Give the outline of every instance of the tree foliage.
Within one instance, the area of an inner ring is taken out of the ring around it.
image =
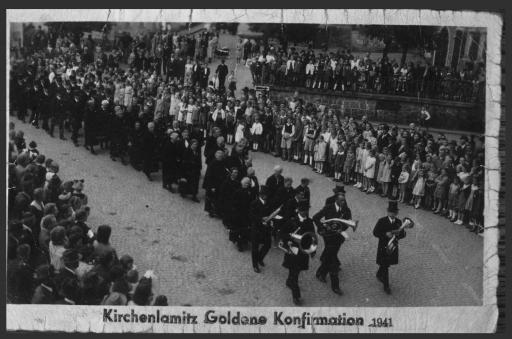
[[[377,39],[383,42],[385,46],[383,52],[383,56],[386,56],[393,44],[401,48],[402,54],[402,63],[406,61],[407,52],[412,48],[432,48],[432,47],[437,36],[438,28],[434,26],[405,26],[370,25],[366,26],[362,26],[362,32],[368,36],[368,37]]]

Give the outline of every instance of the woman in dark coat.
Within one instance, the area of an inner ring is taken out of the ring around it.
[[[239,170],[234,166],[231,170],[230,176],[223,183],[220,189],[219,194],[220,197],[219,202],[219,213],[223,220],[223,224],[228,228],[232,228],[232,224],[234,196],[235,193],[241,186],[239,178]]]
[[[87,102],[87,106],[84,112],[84,131],[85,143],[84,147],[89,150],[92,154],[96,154],[94,150],[94,145],[98,144],[97,143],[96,136],[96,127],[97,113],[93,96]]]
[[[186,181],[186,188],[184,192],[182,190],[182,194],[188,194],[192,195],[192,201],[199,202],[197,196],[200,178],[201,174],[202,164],[201,155],[199,149],[199,144],[197,140],[193,139],[190,144],[189,148],[185,150],[181,166],[182,175]]]
[[[249,213],[251,202],[251,198],[252,196],[250,188],[250,179],[246,177],[241,180],[241,188],[236,191],[233,198],[233,219],[232,228],[230,232],[230,240],[237,244],[238,251],[243,251],[248,243],[249,230],[250,222]]]

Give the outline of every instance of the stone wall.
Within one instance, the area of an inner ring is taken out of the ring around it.
[[[313,102],[317,100],[326,105],[341,110],[343,114],[359,119],[364,115],[371,121],[402,125],[417,121],[422,105],[427,104],[432,117],[430,125],[432,128],[477,133],[484,133],[485,125],[485,111],[482,105],[471,103],[464,103],[441,100],[418,100],[417,98],[363,93],[356,93],[351,96],[345,96],[329,93],[321,94],[315,91],[309,91],[301,90],[298,95],[307,102]],[[290,98],[294,94],[294,90],[271,88],[270,95],[273,100]]]

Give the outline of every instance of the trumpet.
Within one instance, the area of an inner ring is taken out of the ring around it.
[[[262,222],[264,225],[268,225],[273,219],[282,219],[282,217],[278,215],[280,212],[283,206],[284,205],[281,205],[268,216],[262,218]]]
[[[414,227],[414,223],[411,219],[406,217],[403,222],[399,229],[395,231],[395,233],[390,239],[386,247],[386,251],[388,255],[389,255],[393,254],[396,250],[398,246],[398,240],[396,236],[398,233],[407,228],[412,228]]]
[[[299,251],[308,254],[315,252],[318,246],[318,239],[317,235],[313,232],[309,232],[299,235],[297,233],[300,228],[294,232],[290,234],[291,239],[286,245],[283,241],[279,241],[278,248],[284,251],[285,253],[297,255]]]

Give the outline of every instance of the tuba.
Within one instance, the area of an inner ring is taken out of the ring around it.
[[[389,255],[393,254],[397,249],[398,245],[398,240],[396,236],[397,235],[393,235],[388,242],[386,248],[386,253]],[[403,222],[399,229],[394,232],[398,233],[407,228],[413,228],[414,226],[414,222],[409,218],[407,217],[403,219]]]
[[[278,248],[284,251],[285,253],[297,255],[299,251],[308,254],[315,252],[318,246],[318,239],[317,235],[313,232],[308,232],[302,235],[296,234],[300,228],[295,231],[295,232],[290,234],[291,239],[286,245],[283,241],[279,241]]]
[[[352,220],[337,218],[332,218],[322,221],[322,225],[319,229],[319,234],[324,236],[328,236],[337,233],[342,234],[347,240],[349,235],[345,232],[348,228],[352,228],[355,233],[358,226],[358,220]]]

